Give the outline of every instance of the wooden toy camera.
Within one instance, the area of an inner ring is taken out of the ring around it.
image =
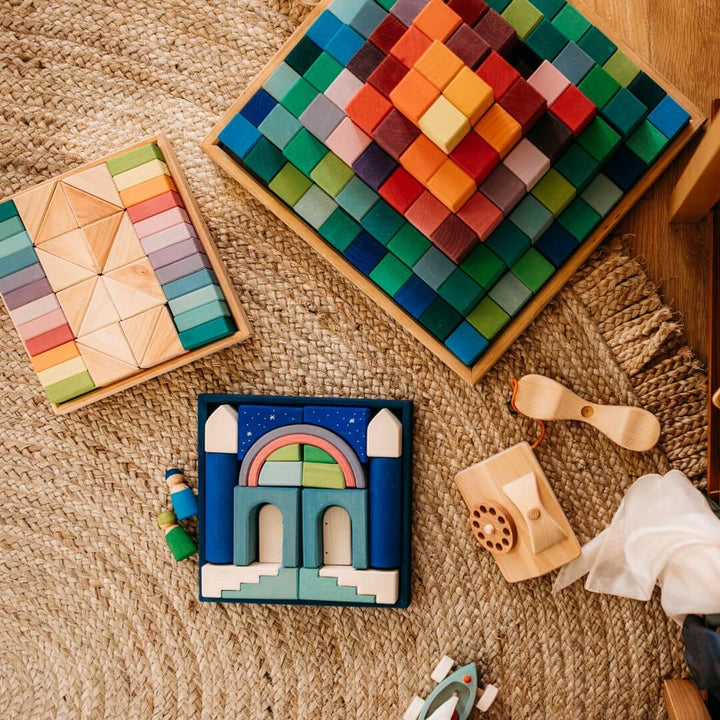
[[[482,547],[490,551],[507,581],[516,582],[543,575],[569,562],[580,555],[580,546],[550,485],[530,445],[525,441],[457,473],[455,481],[470,512],[471,531]]]

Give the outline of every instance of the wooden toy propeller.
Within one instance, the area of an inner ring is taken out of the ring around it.
[[[637,407],[600,405],[586,401],[561,384],[547,377],[535,374],[531,374],[523,377],[518,381],[513,400],[515,408],[524,415],[537,420],[575,420],[588,423],[603,433],[614,442],[627,449],[637,451],[646,451],[655,446],[660,436],[660,424],[656,417],[648,411]]]

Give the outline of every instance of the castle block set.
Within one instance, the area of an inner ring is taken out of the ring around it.
[[[200,599],[210,601],[407,607],[410,599],[410,529],[412,446],[412,404],[406,401],[354,400],[323,398],[281,398],[226,395],[199,395],[199,411]]]
[[[662,156],[667,163],[699,123],[669,93],[598,28],[567,3],[520,0],[396,0],[335,0],[324,2],[221,121],[203,144],[206,151],[464,377],[474,381],[533,317],[581,261],[621,215],[612,212],[628,195],[634,200],[659,171],[650,172]]]
[[[79,406],[218,348],[247,337],[249,331],[243,313],[209,239],[169,144],[160,137],[26,190],[0,204],[0,292],[49,401],[58,413]]]

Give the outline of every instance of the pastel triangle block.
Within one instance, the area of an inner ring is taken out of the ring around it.
[[[36,244],[41,244],[53,238],[68,232],[78,227],[75,217],[62,189],[59,183],[55,188],[42,221],[35,240]]]
[[[144,312],[125,320],[121,321],[121,326],[131,348],[134,356],[142,359],[145,355],[151,339],[154,329],[158,322],[160,316],[165,308],[161,306]]]
[[[53,291],[57,292],[88,279],[96,276],[95,272],[47,252],[37,247],[36,253]]]
[[[44,183],[14,197],[14,202],[20,216],[26,229],[33,240],[37,242],[36,238],[56,184],[53,181]]]
[[[79,330],[78,336],[85,335],[113,323],[118,322],[120,318],[106,287],[105,278],[99,277],[96,286]]]
[[[118,212],[113,215],[86,226],[81,230],[85,233],[91,253],[95,259],[99,272],[103,272],[106,266],[107,260],[112,248],[118,228],[125,213]]]
[[[64,234],[49,240],[43,244],[42,248],[44,251],[65,259],[75,264],[98,273],[99,268],[81,229],[77,228]]]
[[[82,325],[99,278],[95,276],[90,279],[65,289],[56,294],[72,332],[77,336]]]
[[[178,334],[172,319],[166,308],[162,307],[159,317],[152,334],[151,338],[141,362],[141,367],[148,368],[158,364],[166,360],[177,356],[183,353],[184,349],[179,339]]]
[[[118,212],[117,206],[79,189],[63,183],[62,188],[69,204],[79,225],[84,226],[95,222]]]
[[[81,345],[109,356],[121,362],[137,367],[138,363],[134,355],[126,337],[119,323],[114,323],[91,333],[78,337],[77,342]]]
[[[78,343],[79,349],[89,373],[96,386],[104,386],[135,373],[139,369],[134,364],[126,363],[100,351]]]
[[[112,246],[104,266],[104,272],[110,272],[130,263],[132,263],[145,257],[145,253],[141,245],[129,216],[127,213],[123,213],[119,226],[116,232]]]
[[[64,184],[76,188],[121,208],[123,205],[112,177],[105,164],[106,163],[102,163],[93,167],[68,177],[63,180]]]

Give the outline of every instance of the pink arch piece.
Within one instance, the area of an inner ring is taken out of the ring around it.
[[[299,444],[312,445],[327,452],[338,464],[342,471],[346,488],[355,488],[356,484],[354,475],[348,460],[333,444],[326,440],[310,434],[299,433],[282,436],[271,441],[261,449],[253,460],[248,470],[248,486],[258,486],[260,470],[267,458],[275,451],[288,445]]]

